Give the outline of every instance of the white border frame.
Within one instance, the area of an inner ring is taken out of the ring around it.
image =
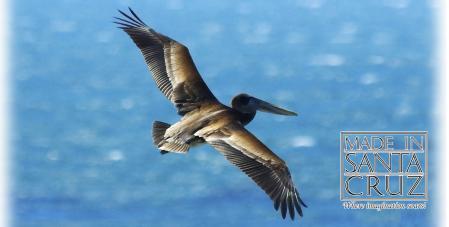
[[[9,167],[9,155],[8,157],[9,149],[8,150],[9,141],[8,132],[10,128],[9,125],[9,107],[10,101],[9,94],[9,82],[8,78],[9,68],[8,60],[9,54],[9,34],[10,30],[9,15],[10,8],[7,0],[0,0],[0,112],[0,184],[0,226],[9,226],[10,213],[9,210],[9,189],[8,185]]]

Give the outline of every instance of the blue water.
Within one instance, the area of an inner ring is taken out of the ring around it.
[[[434,224],[432,196],[434,186],[432,171],[433,154],[430,148],[430,201],[425,211],[349,211],[342,208],[339,198],[339,131],[344,130],[428,130],[432,144],[432,126],[434,23],[432,1],[387,0],[377,1],[300,0],[272,1],[201,1],[197,0],[141,1],[79,1],[65,0],[48,2],[17,0],[12,3],[12,36],[13,137],[11,202],[14,226],[299,226],[421,226]],[[261,113],[247,128],[287,162],[302,197],[309,206],[299,221],[282,220],[265,194],[247,177],[209,146],[196,147],[186,155],[167,154],[162,157],[152,143],[150,127],[154,119],[172,123],[178,120],[175,110],[155,86],[139,52],[126,34],[115,27],[112,17],[118,15],[116,9],[125,10],[130,5],[148,25],[188,46],[198,68],[209,87],[223,103],[228,104],[235,93],[245,92],[299,112],[299,117],[282,117]]]

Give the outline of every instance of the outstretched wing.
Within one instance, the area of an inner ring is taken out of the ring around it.
[[[212,133],[198,131],[200,132],[194,135],[203,137],[206,141],[223,154],[230,162],[238,167],[250,177],[256,183],[263,189],[274,202],[274,206],[277,211],[280,208],[282,216],[285,220],[286,214],[288,209],[292,221],[295,215],[295,210],[302,217],[302,212],[301,205],[306,207],[292,181],[289,170],[284,161],[276,155],[253,135],[240,124],[236,123],[231,124],[218,130],[214,130]]]
[[[189,52],[187,48],[183,45],[174,40],[155,31],[149,27],[129,8],[131,16],[119,10],[119,11],[125,18],[114,17],[118,20],[113,23],[118,24],[132,39],[139,49],[140,49],[158,87],[162,92],[176,107],[181,116],[199,107],[204,102],[216,102],[217,100],[205,83],[198,72]]]

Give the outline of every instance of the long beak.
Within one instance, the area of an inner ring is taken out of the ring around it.
[[[254,98],[256,102],[257,107],[257,111],[258,110],[265,112],[277,114],[282,115],[293,116],[297,116],[298,114],[294,112],[281,108],[269,103],[259,99],[255,98]]]

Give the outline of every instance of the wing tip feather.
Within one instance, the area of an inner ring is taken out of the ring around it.
[[[303,211],[302,207],[308,208],[307,207],[307,206],[300,197],[298,192],[297,192],[296,188],[292,187],[291,189],[284,188],[283,190],[279,192],[273,197],[272,198],[274,202],[274,207],[276,211],[280,211],[282,218],[285,219],[286,215],[286,213],[289,213],[291,220],[295,220],[295,213],[298,213],[299,217],[303,217]]]
[[[116,10],[122,15],[126,18],[115,17],[113,18],[119,21],[114,21],[114,23],[122,23],[119,25],[122,25],[126,27],[120,29],[129,29],[143,27],[148,27],[137,15],[130,7],[128,7],[129,11],[130,11],[131,15],[129,15],[119,9]]]

